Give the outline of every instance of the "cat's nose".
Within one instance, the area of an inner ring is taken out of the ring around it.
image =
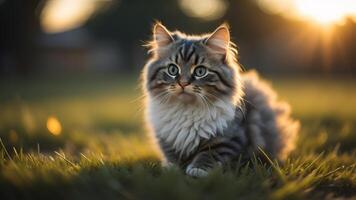
[[[179,81],[178,83],[184,90],[184,86],[185,87],[190,84],[189,82],[185,81]]]

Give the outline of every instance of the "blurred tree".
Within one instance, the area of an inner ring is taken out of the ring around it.
[[[97,37],[101,38],[110,39],[117,42],[118,45],[122,47],[127,62],[125,65],[138,67],[136,62],[138,54],[134,52],[138,46],[142,45],[144,40],[150,39],[150,34],[151,26],[155,20],[161,20],[169,29],[173,30],[178,29],[188,33],[195,33],[199,34],[213,31],[217,26],[226,21],[230,24],[232,28],[233,40],[241,47],[241,51],[244,56],[241,59],[241,63],[255,67],[265,66],[256,58],[255,53],[262,41],[267,39],[269,35],[278,32],[285,27],[288,27],[290,22],[279,16],[273,15],[268,15],[261,11],[254,1],[246,0],[232,0],[228,1],[229,6],[224,16],[220,19],[211,21],[207,21],[189,17],[184,14],[178,4],[178,0],[151,0],[149,4],[144,0],[131,0],[129,1],[121,1],[104,12],[100,13],[91,19],[87,24],[89,28]]]
[[[327,47],[323,46],[320,27],[313,27],[313,32],[308,32],[307,23],[287,19],[280,16],[267,14],[258,7],[255,1],[249,0],[228,0],[228,8],[224,16],[220,19],[209,21],[189,17],[182,12],[177,0],[121,0],[103,4],[108,6],[97,13],[84,25],[93,35],[95,40],[106,40],[121,48],[124,68],[129,72],[142,66],[145,53],[140,47],[145,41],[150,39],[152,23],[156,20],[160,20],[171,30],[178,29],[188,33],[201,33],[213,31],[220,23],[226,21],[231,25],[233,41],[237,43],[239,48],[240,62],[249,68],[255,68],[264,72],[281,73],[299,72],[304,73],[330,71],[343,72],[356,72],[356,60],[353,55],[356,47],[355,37],[356,31],[355,21],[349,20],[342,26],[334,26],[334,32]],[[36,45],[40,45],[37,39],[41,32],[39,18],[45,0],[4,0],[0,6],[0,22],[1,26],[0,39],[0,72],[16,72],[24,75],[30,72],[36,56]],[[315,47],[310,48],[306,45],[316,42]],[[301,34],[305,38],[300,38]]]
[[[151,32],[151,27],[155,19],[156,20],[161,20],[167,27],[172,29],[179,28],[183,31],[201,33],[203,29],[204,31],[213,30],[214,26],[218,24],[216,21],[210,23],[187,17],[180,9],[176,0],[153,0],[149,1],[143,0],[126,0],[115,4],[105,12],[100,13],[88,22],[88,27],[97,37],[109,39],[117,42],[119,46],[123,49],[124,57],[126,57],[126,65],[137,67],[137,54],[135,52],[138,46],[142,45],[146,39],[146,41],[150,39]],[[128,66],[126,69],[130,69]]]
[[[1,46],[0,47],[0,71],[8,71],[18,73],[22,75],[28,75],[31,69],[36,50],[35,43],[36,36],[40,30],[39,17],[39,13],[41,9],[41,0],[5,0],[0,6],[0,22],[1,26],[0,39]]]

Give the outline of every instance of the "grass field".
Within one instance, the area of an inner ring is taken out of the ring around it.
[[[269,164],[262,164],[258,158],[252,159],[250,163],[233,170],[224,171],[217,169],[206,178],[196,179],[185,176],[181,169],[161,169],[157,154],[150,144],[143,127],[142,110],[137,82],[127,78],[117,77],[88,77],[60,79],[41,78],[29,80],[0,80],[0,199],[171,199],[338,199],[356,199],[356,82],[349,79],[319,79],[313,78],[273,79],[273,85],[278,90],[281,99],[287,100],[291,103],[295,117],[301,120],[302,128],[297,147],[287,162],[281,165],[273,161]]]

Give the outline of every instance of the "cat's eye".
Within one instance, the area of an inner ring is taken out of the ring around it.
[[[174,64],[170,64],[168,67],[168,74],[171,76],[177,76],[179,72],[179,68]]]
[[[208,71],[206,67],[202,66],[199,66],[194,69],[194,74],[197,78],[201,78],[207,75]]]

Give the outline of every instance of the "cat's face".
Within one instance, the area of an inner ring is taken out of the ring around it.
[[[146,88],[151,96],[160,103],[172,103],[181,102],[185,104],[196,104],[207,105],[212,104],[222,98],[231,98],[235,95],[236,83],[236,75],[237,77],[236,67],[232,65],[226,57],[231,55],[229,31],[226,26],[219,27],[216,31],[209,35],[199,36],[187,36],[178,32],[170,33],[161,23],[154,26],[154,41],[151,43],[154,53],[153,57],[147,65],[145,71]]]

